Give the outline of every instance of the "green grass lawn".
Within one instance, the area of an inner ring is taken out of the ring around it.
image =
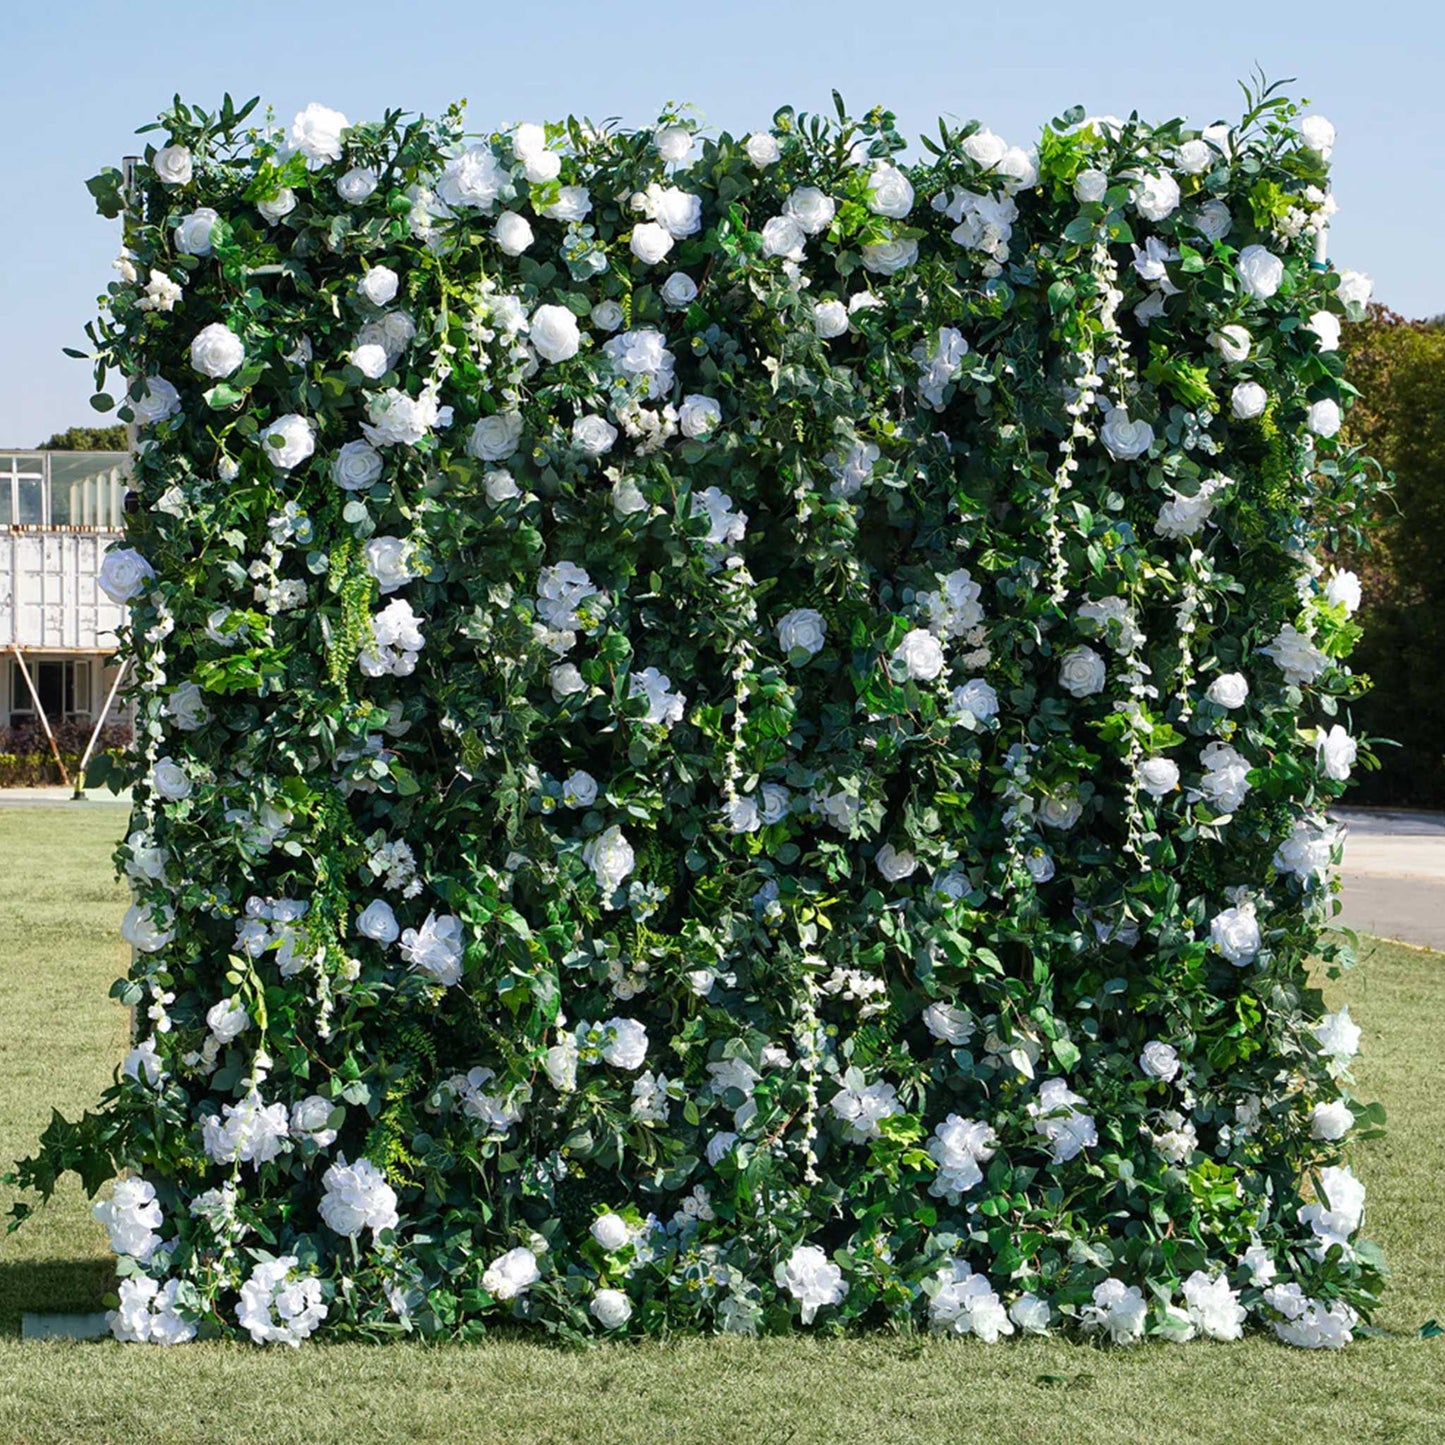
[[[20,1233],[0,1241],[0,1445],[112,1441],[140,1445],[227,1441],[288,1445],[399,1441],[707,1445],[979,1441],[1105,1445],[1109,1442],[1433,1442],[1445,1440],[1445,1340],[1421,1341],[1415,1331],[1445,1305],[1445,956],[1373,943],[1346,994],[1365,1032],[1360,1081],[1391,1112],[1392,1135],[1359,1149],[1355,1165],[1370,1186],[1369,1232],[1387,1248],[1396,1276],[1377,1324],[1387,1333],[1333,1355],[1298,1352],[1259,1337],[1237,1345],[1152,1343],[1126,1352],[1065,1340],[1008,1341],[990,1349],[969,1339],[687,1340],[564,1352],[537,1341],[501,1341],[473,1347],[312,1345],[295,1352],[210,1343],[169,1350],[100,1343],[23,1343],[17,1338],[23,1310],[95,1309],[109,1282],[104,1238],[73,1187]],[[93,1102],[124,1049],[125,1015],[105,994],[126,960],[116,929],[126,896],[110,879],[109,853],[124,823],[121,810],[78,804],[75,810],[0,811],[0,1166],[30,1149],[52,1105],[74,1112]]]

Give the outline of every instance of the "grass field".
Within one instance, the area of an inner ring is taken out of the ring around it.
[[[1367,1230],[1384,1245],[1397,1275],[1377,1323],[1386,1332],[1337,1354],[1304,1354],[1258,1337],[1238,1345],[1159,1345],[1111,1351],[1072,1341],[1010,1341],[990,1349],[964,1339],[688,1340],[569,1353],[524,1340],[463,1347],[316,1345],[294,1352],[210,1344],[171,1350],[97,1343],[23,1343],[17,1338],[22,1310],[94,1309],[109,1280],[103,1238],[74,1187],[21,1233],[0,1241],[0,1445],[118,1442],[133,1445],[199,1445],[224,1441],[277,1445],[382,1442],[632,1445],[783,1445],[1030,1441],[1030,1445],[1203,1442],[1249,1445],[1445,1441],[1445,1339],[1420,1340],[1417,1327],[1445,1308],[1445,957],[1392,945],[1372,945],[1346,996],[1365,1031],[1361,1084],[1390,1110],[1392,1135],[1360,1148],[1355,1163],[1371,1190]],[[76,810],[0,811],[0,1165],[29,1150],[52,1105],[73,1112],[94,1101],[124,1047],[124,1015],[105,993],[126,960],[115,930],[126,898],[110,878],[109,853],[124,823],[120,809],[78,804]]]

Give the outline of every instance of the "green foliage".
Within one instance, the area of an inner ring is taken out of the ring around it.
[[[52,436],[41,444],[40,450],[88,451],[124,451],[128,449],[128,431],[122,423],[108,426],[91,427],[87,426],[73,426]]]

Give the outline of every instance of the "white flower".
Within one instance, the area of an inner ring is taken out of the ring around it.
[[[1291,624],[1284,624],[1271,645],[1259,650],[1265,655],[1271,657],[1284,675],[1287,682],[1298,685],[1314,682],[1329,666],[1329,658],[1315,646],[1308,634],[1302,633]]]
[[[160,757],[152,766],[149,781],[154,791],[162,797],[170,801],[179,801],[189,797],[192,791],[192,781],[182,766],[169,757]]]
[[[1339,431],[1342,424],[1342,415],[1338,402],[1327,398],[1315,402],[1308,407],[1306,415],[1306,426],[1311,433],[1327,439],[1334,437]]]
[[[1281,872],[1293,874],[1306,888],[1324,875],[1329,866],[1333,850],[1342,833],[1323,818],[1301,818],[1294,823],[1290,834],[1279,846],[1273,860],[1274,867]]]
[[[591,1227],[591,1234],[604,1251],[615,1254],[632,1242],[632,1229],[621,1216],[613,1212],[609,1212],[596,1218]]]
[[[1316,113],[1301,118],[1299,123],[1301,136],[1305,146],[1319,155],[1322,160],[1329,160],[1336,138],[1335,126],[1325,117]]]
[[[106,1322],[116,1340],[125,1343],[146,1343],[172,1345],[191,1341],[197,1333],[197,1325],[180,1314],[176,1298],[182,1281],[172,1280],[162,1286],[155,1279],[145,1276],[132,1276],[121,1281],[118,1288],[119,1303],[117,1309],[107,1313]]]
[[[949,711],[952,718],[963,719],[970,716],[976,721],[982,723],[990,721],[999,712],[999,700],[995,689],[983,679],[971,679],[953,690]]]
[[[1364,306],[1370,299],[1373,288],[1373,281],[1367,274],[1352,270],[1345,270],[1340,273],[1336,294],[1342,303]]]
[[[929,1301],[930,1329],[963,1335],[972,1334],[986,1343],[995,1343],[1001,1336],[1014,1333],[1014,1325],[986,1276],[975,1272],[963,1261],[946,1258],[935,1275],[938,1284]]]
[[[1323,1259],[1332,1247],[1342,1246],[1348,1259],[1351,1254],[1349,1240],[1361,1227],[1366,1188],[1348,1166],[1330,1166],[1319,1171],[1319,1202],[1303,1206],[1298,1211],[1299,1222],[1311,1228],[1319,1241],[1311,1252],[1318,1259]]]
[[[506,255],[512,257],[520,256],[532,245],[535,239],[531,226],[523,216],[510,210],[499,215],[493,227],[493,234],[499,249]]]
[[[945,659],[943,649],[937,638],[925,629],[915,628],[906,633],[892,655],[893,664],[902,670],[908,679],[927,681],[938,677],[944,671]]]
[[[1010,1307],[1008,1313],[1010,1318],[1024,1333],[1042,1335],[1047,1333],[1051,1318],[1051,1310],[1047,1302],[1038,1298],[1031,1293],[1024,1293]]]
[[[1247,1248],[1240,1257],[1239,1263],[1250,1271],[1250,1283],[1262,1289],[1274,1280],[1277,1270],[1269,1251],[1263,1246],[1256,1243]]]
[[[163,907],[159,913],[139,903],[133,903],[124,916],[120,930],[122,938],[139,952],[146,953],[159,952],[173,939],[173,915],[168,907]]]
[[[572,431],[572,442],[574,447],[585,455],[594,458],[602,456],[614,446],[618,436],[618,430],[599,414],[576,418]]]
[[[809,657],[816,656],[826,644],[827,624],[821,613],[812,608],[799,608],[786,613],[777,624],[777,633],[780,647],[791,659],[794,652],[805,652]]]
[[[329,1099],[321,1095],[310,1095],[292,1105],[290,1113],[290,1131],[293,1139],[309,1140],[320,1150],[328,1148],[337,1139],[337,1131],[330,1123],[332,1114],[337,1106]]]
[[[644,222],[634,227],[630,237],[629,247],[633,255],[644,264],[651,265],[661,262],[672,249],[674,242],[673,234],[665,227],[655,222]]]
[[[583,849],[583,861],[593,872],[598,888],[609,899],[632,873],[635,863],[634,851],[619,826],[614,824],[587,842]]]
[[[153,1089],[159,1087],[169,1076],[159,1055],[156,1041],[153,1036],[139,1044],[128,1053],[122,1065],[122,1074]]]
[[[575,664],[563,663],[553,667],[549,674],[549,685],[555,701],[559,702],[586,691],[587,685]]]
[[[368,420],[362,424],[363,434],[375,446],[412,446],[430,434],[439,419],[439,409],[435,394],[425,391],[417,399],[395,387],[370,394],[366,403]]]
[[[1354,1124],[1354,1116],[1347,1103],[1340,1099],[1316,1104],[1311,1112],[1310,1121],[1311,1126],[1310,1133],[1312,1139],[1329,1142],[1334,1142],[1344,1138]]]
[[[916,871],[918,864],[913,852],[899,851],[890,843],[886,843],[879,849],[875,859],[876,866],[884,878],[890,882],[900,881],[912,875]]]
[[[1316,729],[1316,747],[1318,764],[1324,776],[1335,781],[1346,781],[1357,758],[1357,743],[1341,725],[1335,723],[1327,733],[1323,728]]]
[[[1321,1301],[1306,1297],[1298,1283],[1275,1285],[1264,1291],[1263,1304],[1282,1315],[1271,1323],[1278,1337],[1284,1342],[1300,1348],[1317,1349],[1340,1349],[1352,1341],[1352,1329],[1357,1320],[1356,1312],[1344,1301],[1336,1301],[1327,1306]]]
[[[598,795],[598,786],[595,778],[588,772],[581,770],[575,770],[562,783],[562,800],[565,806],[574,809],[586,809],[591,807]]]
[[[1180,1064],[1177,1052],[1172,1046],[1156,1039],[1146,1044],[1139,1058],[1139,1066],[1144,1073],[1170,1083],[1179,1074]]]
[[[779,160],[781,152],[779,144],[775,137],[768,133],[753,133],[746,140],[744,148],[751,164],[758,169],[763,169]]]
[[[1338,350],[1341,334],[1341,322],[1339,317],[1329,311],[1319,310],[1311,315],[1306,328],[1316,336],[1320,352],[1330,352]]]
[[[1201,480],[1193,497],[1171,488],[1167,499],[1161,506],[1155,525],[1155,534],[1172,539],[1194,536],[1201,530],[1211,515],[1221,492],[1233,483],[1231,478],[1217,476]]]
[[[867,187],[866,202],[868,209],[874,213],[897,219],[906,218],[913,207],[915,195],[913,186],[903,171],[885,161],[875,161]]]
[[[601,1026],[605,1032],[606,1041],[600,1052],[604,1061],[622,1070],[633,1071],[641,1068],[646,1058],[649,1042],[645,1027],[637,1021],[621,1017],[612,1017]]]
[[[111,1200],[98,1202],[92,1206],[92,1214],[108,1230],[110,1247],[115,1254],[128,1256],[146,1264],[162,1242],[161,1236],[155,1232],[163,1223],[163,1214],[153,1185],[137,1176],[115,1180]]]
[[[506,460],[515,453],[521,441],[523,426],[521,414],[516,411],[504,411],[478,419],[469,437],[467,447],[470,454],[480,460],[492,462]]]
[[[456,985],[461,979],[465,944],[461,919],[451,915],[438,916],[430,911],[420,929],[407,929],[401,935],[400,952],[404,960],[413,968],[446,987]]]
[[[1115,460],[1127,461],[1135,459],[1146,454],[1154,443],[1154,431],[1149,423],[1142,421],[1131,421],[1124,409],[1114,408],[1109,411],[1098,434],[1106,449]]]
[[[1091,168],[1080,171],[1075,178],[1073,188],[1075,197],[1081,204],[1095,204],[1103,200],[1109,185],[1109,176],[1101,170]]]
[[[979,1165],[993,1157],[997,1140],[996,1132],[987,1124],[951,1113],[936,1128],[928,1146],[928,1153],[938,1167],[928,1193],[959,1205],[962,1196],[983,1181],[983,1173]]]
[[[522,496],[522,490],[509,471],[501,469],[487,471],[483,481],[484,490],[489,501],[496,505]]]
[[[367,489],[380,478],[383,468],[381,455],[365,441],[356,440],[343,445],[330,464],[332,479],[342,489],[351,491]]]
[[[1007,151],[1007,143],[989,129],[979,129],[963,139],[959,149],[979,166],[986,169],[997,166],[1003,159]]]
[[[1165,758],[1156,757],[1143,760],[1136,771],[1140,789],[1156,799],[1161,799],[1179,787],[1180,773],[1177,763]]]
[[[1284,275],[1284,262],[1261,245],[1253,244],[1242,248],[1236,260],[1236,269],[1246,293],[1257,300],[1269,299],[1278,291]]]
[[[1248,329],[1241,325],[1233,324],[1221,327],[1218,331],[1210,335],[1209,340],[1225,361],[1233,363],[1243,362],[1250,354],[1252,339]]]
[[[791,193],[784,202],[783,214],[793,220],[808,235],[813,235],[825,230],[832,224],[836,211],[835,201],[816,187],[803,187]]]
[[[1362,599],[1362,590],[1360,581],[1355,572],[1334,568],[1331,573],[1324,590],[1325,601],[1332,606],[1343,606],[1348,615],[1352,615],[1360,606]]]
[[[662,333],[653,328],[632,329],[614,337],[604,344],[602,350],[617,373],[644,380],[648,383],[646,393],[648,399],[657,400],[667,395],[673,385],[675,357],[667,348]]]
[[[1124,1345],[1136,1343],[1142,1338],[1147,1314],[1147,1305],[1139,1287],[1129,1286],[1115,1278],[1108,1278],[1094,1288],[1092,1304],[1084,1307],[1079,1314],[1080,1324],[1087,1330],[1103,1331],[1113,1343]]]
[[[183,144],[174,143],[157,150],[152,162],[152,168],[158,179],[165,185],[182,186],[189,184],[193,175],[193,160],[190,150]]]
[[[327,1314],[327,1306],[323,1303],[321,1282],[313,1275],[299,1275],[299,1259],[294,1255],[287,1255],[273,1261],[257,1263],[240,1291],[236,1320],[256,1344],[281,1343],[295,1348],[312,1334]]]
[[[383,1173],[370,1160],[363,1158],[350,1166],[343,1157],[329,1167],[322,1176],[323,1196],[319,1205],[320,1218],[331,1230],[345,1237],[355,1237],[369,1227],[374,1238],[384,1230],[396,1228],[398,1223],[397,1194],[387,1183]]]
[[[308,418],[293,413],[282,416],[261,432],[259,440],[266,457],[278,471],[291,470],[309,458],[315,451],[315,424]]]
[[[591,210],[591,199],[586,187],[574,185],[564,185],[560,189],[557,199],[542,209],[542,214],[548,218],[569,223],[584,220]]]
[[[1362,1031],[1350,1018],[1348,1006],[1344,1006],[1336,1013],[1325,1015],[1312,1031],[1324,1056],[1338,1069],[1345,1069],[1358,1051]]]
[[[895,1086],[883,1079],[869,1085],[845,1085],[830,1099],[829,1106],[842,1124],[844,1135],[851,1143],[865,1144],[881,1135],[879,1124],[884,1119],[904,1112],[898,1101]]]
[[[1151,222],[1157,222],[1166,218],[1176,210],[1180,202],[1180,189],[1174,177],[1165,171],[1155,175],[1149,175],[1136,182],[1137,187],[1134,200],[1135,207],[1140,216]]]
[[[1045,826],[1063,831],[1072,828],[1082,815],[1083,805],[1072,789],[1066,789],[1045,796],[1038,810],[1039,821]]]
[[[840,301],[831,299],[815,304],[813,309],[814,323],[816,333],[820,339],[831,339],[845,333],[849,327],[849,309]]]
[[[1083,1149],[1098,1144],[1098,1137],[1094,1118],[1075,1107],[1085,1102],[1083,1098],[1073,1093],[1062,1078],[1051,1078],[1042,1082],[1037,1099],[1028,1105],[1028,1113],[1034,1120],[1035,1131],[1047,1139],[1051,1149],[1054,1163],[1066,1162],[1077,1156]]]
[[[399,276],[395,271],[385,265],[377,265],[367,269],[357,283],[357,291],[364,298],[379,308],[387,305],[396,297],[399,287]]]
[[[632,1305],[627,1295],[621,1290],[614,1288],[601,1288],[596,1291],[589,1307],[589,1311],[604,1329],[615,1329],[625,1325],[632,1315]]]
[[[227,998],[212,1006],[206,1016],[207,1026],[219,1044],[223,1046],[233,1041],[250,1027],[252,1020],[243,1003],[239,999]]]
[[[696,394],[685,396],[678,413],[678,426],[683,435],[691,439],[703,438],[711,434],[721,422],[722,413],[719,403],[713,398]]]
[[[1223,673],[1212,681],[1205,694],[1208,701],[1218,706],[1233,710],[1238,708],[1244,704],[1249,694],[1249,683],[1242,673]]]
[[[319,169],[329,162],[340,160],[342,155],[342,133],[351,124],[342,113],[313,102],[294,117],[285,143],[282,148],[283,157],[299,153],[304,156],[308,170]]]
[[[1261,930],[1256,917],[1255,906],[1251,901],[1222,911],[1211,920],[1211,939],[1213,948],[1235,967],[1243,967],[1254,961],[1263,945]]]
[[[1060,686],[1073,696],[1080,699],[1097,694],[1103,690],[1108,675],[1103,656],[1087,646],[1080,646],[1065,654],[1060,663]]]
[[[400,934],[400,928],[391,905],[384,899],[375,899],[357,917],[356,928],[357,934],[386,946],[396,941]]]
[[[665,304],[673,308],[680,309],[689,305],[696,297],[698,293],[697,283],[684,271],[676,271],[669,275],[660,290],[660,294]]]
[[[640,197],[641,206],[650,219],[660,224],[673,238],[681,239],[694,235],[702,229],[702,197],[684,191],[677,187],[664,187],[653,183]]]
[[[1216,810],[1223,814],[1231,814],[1239,808],[1251,787],[1248,777],[1250,766],[1248,760],[1233,747],[1217,740],[1207,745],[1200,756],[1206,770],[1201,780],[1198,795],[1207,799]]]
[[[211,255],[213,240],[213,228],[219,220],[219,215],[213,208],[203,207],[183,217],[175,229],[173,236],[176,249],[183,254],[202,256]]]
[[[653,666],[631,674],[629,697],[645,696],[648,701],[648,710],[641,721],[653,725],[670,727],[683,719],[686,699],[682,693],[671,691],[671,679]]]
[[[1183,143],[1179,148],[1176,159],[1180,171],[1189,175],[1197,175],[1211,168],[1215,162],[1215,152],[1203,139],[1193,139]]]
[[[784,215],[769,219],[764,225],[761,233],[764,255],[771,257],[782,257],[788,260],[802,261],[806,234],[800,224],[793,217]]]
[[[709,530],[702,540],[709,547],[720,548],[741,542],[746,532],[747,514],[733,510],[733,499],[713,486],[693,496],[689,513],[696,518],[706,517],[709,521]]]
[[[256,1168],[278,1156],[289,1143],[289,1120],[286,1105],[280,1102],[266,1105],[258,1090],[253,1086],[245,1096],[233,1104],[223,1104],[220,1115],[209,1115],[202,1119],[203,1148],[213,1161],[224,1164],[249,1162]]]
[[[407,540],[391,536],[377,536],[369,539],[363,550],[363,559],[367,572],[378,582],[381,595],[388,595],[413,580],[417,574],[409,566],[411,544]]]
[[[653,140],[661,159],[668,164],[678,164],[690,157],[694,148],[693,134],[685,126],[673,125],[658,128],[654,133]]]
[[[359,205],[374,193],[379,183],[379,178],[375,170],[369,167],[353,167],[341,176],[336,183],[336,190],[339,198],[349,205]]]
[[[1213,1278],[1203,1271],[1196,1270],[1183,1281],[1182,1289],[1189,1317],[1200,1333],[1211,1339],[1229,1341],[1241,1339],[1247,1312],[1224,1276]]]
[[[921,1017],[928,1031],[938,1040],[957,1047],[966,1044],[976,1031],[976,1026],[972,1016],[966,1009],[941,1001],[935,1001],[924,1010]]]
[[[549,304],[538,307],[531,317],[529,335],[532,346],[545,360],[555,363],[569,359],[577,354],[580,347],[580,331],[575,314],[567,307]]]
[[[386,351],[381,345],[369,343],[356,346],[349,356],[350,362],[369,380],[379,380],[386,372],[390,364]]]
[[[1236,385],[1231,392],[1231,412],[1236,419],[1250,420],[1262,415],[1268,404],[1268,393],[1263,386],[1255,382],[1243,382]]]
[[[246,356],[245,349],[239,337],[222,323],[211,323],[194,336],[190,349],[190,360],[192,368],[203,375],[215,378],[229,377],[243,365]]]
[[[139,552],[130,548],[113,548],[104,555],[97,579],[98,586],[113,601],[119,604],[127,603],[144,592],[155,575],[151,566]]]
[[[876,274],[892,275],[914,264],[918,255],[918,242],[912,239],[902,240],[891,240],[863,245],[861,255],[865,269]]]
[[[183,286],[161,271],[151,270],[145,289],[145,298],[137,303],[140,310],[170,313],[183,296]]]
[[[848,1292],[849,1287],[839,1267],[831,1262],[825,1252],[816,1246],[800,1245],[794,1249],[788,1260],[777,1265],[774,1278],[779,1288],[786,1289],[799,1304],[802,1324],[811,1324],[820,1308],[840,1304]]]
[[[150,376],[143,381],[139,394],[129,403],[136,425],[141,427],[155,424],[168,419],[182,410],[178,391],[170,382],[159,376]]]

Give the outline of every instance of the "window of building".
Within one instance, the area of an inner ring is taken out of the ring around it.
[[[89,717],[91,712],[91,669],[88,660],[54,659],[50,660],[27,658],[27,667],[48,719],[53,725],[59,721]],[[38,722],[33,699],[18,661],[11,658],[10,725],[17,728]]]

